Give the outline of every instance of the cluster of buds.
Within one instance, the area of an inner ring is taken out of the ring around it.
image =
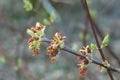
[[[106,60],[102,62],[103,65],[107,67],[110,67],[110,65],[107,60]],[[98,71],[102,72],[103,71],[104,67],[101,66],[97,66]]]
[[[41,38],[44,34],[45,26],[37,22],[35,27],[30,28],[32,29],[27,29],[27,33],[31,36],[31,39],[30,37],[28,41],[29,47],[29,48],[32,52],[34,57],[35,56],[38,56],[40,48],[41,40]]]
[[[78,64],[80,73],[80,76],[84,76],[87,71],[87,67],[90,62],[89,58],[88,60],[86,56],[86,58],[83,58],[79,56],[77,56],[77,60],[79,60],[80,64]],[[84,49],[80,49],[79,52],[84,55],[88,56],[92,56],[92,51],[90,47],[88,46],[84,47],[82,48]]]
[[[79,64],[78,63],[79,69],[80,76],[85,76],[85,75],[87,71],[87,65],[83,64],[85,63],[83,62]]]
[[[56,33],[54,36],[53,40],[51,40],[50,46],[47,47],[47,55],[49,55],[51,62],[57,61],[56,60],[56,56],[60,51],[61,47],[62,49],[64,45],[64,38],[66,37],[62,36],[62,33],[58,32],[60,33]]]

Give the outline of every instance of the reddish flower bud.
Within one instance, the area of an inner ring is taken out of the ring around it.
[[[56,60],[56,56],[54,56],[50,58],[50,60],[51,62],[55,62]]]
[[[87,71],[87,70],[86,66],[85,68],[79,68],[80,76],[84,77]]]
[[[56,33],[52,41],[51,41],[50,46],[47,47],[47,55],[49,55],[49,57],[53,56],[56,57],[56,55],[58,54],[61,48],[63,47],[64,44],[64,41],[62,37],[63,37],[61,33]],[[54,57],[52,61],[54,60]],[[52,59],[52,58],[51,58]],[[56,58],[55,59],[56,59]]]
[[[89,46],[86,47],[87,53],[91,53],[92,52]]]
[[[89,64],[89,60],[85,59],[83,59],[84,64],[87,65]]]
[[[36,32],[36,31],[35,27],[32,27],[31,29],[35,34]]]

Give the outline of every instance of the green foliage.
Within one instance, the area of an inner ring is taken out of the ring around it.
[[[96,44],[91,43],[90,45],[91,49],[98,49],[96,45]]]
[[[104,38],[102,42],[101,47],[102,48],[108,45],[110,40],[109,38],[109,34],[107,34]]]
[[[55,15],[53,11],[52,13],[51,13],[49,18],[51,22],[54,22],[55,18]]]
[[[92,1],[90,0],[86,0],[88,5],[90,5]]]
[[[22,65],[22,59],[20,57],[17,61],[18,67],[21,67]]]
[[[41,31],[36,29],[36,28],[32,28],[37,32],[35,32],[31,29],[27,29],[27,31],[26,31],[30,36],[35,37],[40,37],[44,35],[45,25],[43,29],[41,29]],[[41,25],[38,21],[36,24],[36,27],[38,26],[42,26]]]
[[[49,17],[49,20],[46,19],[43,20],[43,22],[45,25],[50,25],[50,22],[54,22],[55,19],[55,15],[54,12],[52,12]],[[50,20],[50,21],[49,21]]]
[[[0,64],[1,64],[5,63],[5,58],[2,56],[0,56]]]
[[[88,34],[87,34],[85,39],[88,40],[90,39],[90,35]]]
[[[90,35],[88,34],[86,34],[86,36],[83,35],[83,33],[79,33],[79,38],[82,39],[83,39],[85,36],[85,40],[89,40],[90,39]]]
[[[50,22],[46,19],[44,19],[43,22],[45,25],[50,25]]]
[[[28,28],[26,32],[31,36],[35,36],[34,32],[29,29]]]
[[[41,42],[38,40],[37,41],[33,41],[33,44],[35,44],[31,47],[35,47],[33,48],[38,49]]]
[[[79,38],[82,39],[83,39],[83,33],[80,32],[79,34]]]
[[[101,44],[101,48],[102,48],[108,45],[109,43],[109,34],[107,34],[104,38]],[[96,44],[91,43],[90,45],[91,49],[98,49],[96,45]]]
[[[97,15],[97,11],[95,10],[90,10],[90,14],[92,18],[95,18]]]
[[[16,64],[13,68],[14,70],[18,70],[22,65],[22,59],[20,58],[18,58],[16,62],[17,62],[17,66]]]
[[[24,9],[25,7],[26,11],[31,11],[33,8],[33,6],[31,2],[29,1],[31,0],[23,0],[24,4]]]

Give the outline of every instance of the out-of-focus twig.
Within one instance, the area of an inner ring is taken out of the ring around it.
[[[83,41],[82,39],[83,43],[83,46],[86,46],[86,40],[88,29],[88,23],[87,14],[85,17],[85,23],[84,27],[85,25],[83,32]]]

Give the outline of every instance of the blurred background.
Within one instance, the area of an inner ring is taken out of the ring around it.
[[[57,60],[54,64],[49,61],[49,57],[46,54],[46,47],[49,45],[45,43],[44,42],[41,48],[40,55],[37,57],[33,57],[32,54],[28,48],[28,46],[27,41],[30,36],[26,34],[26,29],[31,27],[35,25],[37,21],[44,24],[48,27],[45,33],[47,38],[52,38],[52,37],[55,33],[59,31],[63,33],[63,35],[67,37],[66,42],[66,46],[70,47],[72,49],[78,51],[81,47],[82,49],[82,45],[88,45],[91,43],[95,43],[95,41],[91,30],[90,25],[86,17],[85,11],[82,3],[81,0],[22,0],[0,0],[0,80],[110,80],[108,75],[106,71],[101,72],[97,71],[96,66],[95,64],[89,65],[88,70],[88,71],[85,77],[80,77],[79,72],[77,65],[79,63],[76,59],[76,56],[66,53],[68,52],[61,51],[61,54],[57,56]],[[110,63],[112,66],[120,68],[120,13],[119,4],[120,6],[120,0],[87,0],[92,18],[95,20],[96,26],[96,31],[98,35],[100,42],[108,32],[110,35],[110,43],[108,47],[103,49],[106,58]],[[114,76],[115,80],[120,80],[119,77],[119,73],[112,72],[113,76]],[[98,51],[94,51],[94,56],[99,59],[101,59],[101,58]],[[49,20],[52,15],[53,11],[54,13],[54,17],[53,21]]]

